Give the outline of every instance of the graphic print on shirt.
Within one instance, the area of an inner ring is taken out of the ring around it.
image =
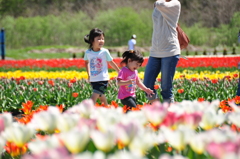
[[[129,85],[125,86],[126,91],[130,93],[134,93],[136,84],[135,79],[135,74],[132,75],[127,77],[128,80],[133,79],[134,79],[133,83]]]
[[[103,64],[102,63],[102,59],[99,57],[95,57],[91,59],[90,62],[90,68],[91,76],[95,76],[99,75],[102,71]]]

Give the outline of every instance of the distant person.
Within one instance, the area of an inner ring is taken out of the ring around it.
[[[153,90],[155,94],[151,97],[148,98],[151,104],[155,101],[159,101],[160,99],[154,87],[157,77],[161,71],[161,94],[164,102],[170,103],[174,102],[173,85],[173,80],[176,69],[177,64],[179,60],[181,52],[179,43],[178,38],[178,34],[176,29],[180,14],[181,8],[181,3],[177,0],[159,0],[154,3],[154,7],[152,15],[153,25],[152,41],[152,45],[150,51],[150,55],[145,71],[144,78],[144,82],[145,86]]]
[[[117,78],[117,83],[119,87],[118,96],[118,97],[121,101],[122,104],[127,106],[128,109],[131,110],[131,108],[135,108],[137,106],[136,101],[136,93],[135,95],[136,90],[136,86],[137,86],[147,93],[150,97],[152,93],[153,95],[153,90],[152,90],[148,88],[143,84],[138,76],[138,72],[137,69],[142,66],[143,60],[144,62],[143,56],[140,52],[132,50],[128,50],[130,51],[125,51],[122,56],[123,58],[124,59],[120,62],[126,65],[120,70],[120,71]]]
[[[93,93],[91,97],[95,105],[97,99],[99,98],[102,104],[103,102],[105,106],[108,106],[108,103],[105,95],[104,95],[107,88],[109,78],[108,69],[108,64],[114,69],[118,72],[120,70],[114,61],[109,52],[107,49],[103,48],[104,42],[105,44],[105,40],[104,38],[105,36],[103,31],[97,28],[91,30],[89,34],[84,37],[84,41],[89,44],[89,49],[85,51],[84,57],[86,70],[87,70],[88,78],[89,82],[90,82],[93,89]]]
[[[131,38],[128,42],[128,50],[135,50],[136,40],[136,36],[134,33]]]

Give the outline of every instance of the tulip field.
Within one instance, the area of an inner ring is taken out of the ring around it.
[[[236,95],[240,71],[238,67],[240,57],[222,56],[224,57],[190,57],[186,60],[181,58],[178,64],[176,73],[173,81],[175,102],[170,104],[165,103],[157,102],[149,105],[144,92],[138,88],[136,92],[138,107],[130,110],[117,99],[118,87],[116,83],[117,72],[109,69],[110,78],[106,95],[109,105],[104,107],[99,101],[94,105],[90,99],[92,88],[88,82],[83,59],[57,59],[39,60],[35,59],[21,60],[4,60],[0,61],[0,136],[1,159],[41,159],[45,158],[52,159],[240,159],[240,106],[240,97]],[[161,76],[159,75],[153,88],[160,94],[161,90]],[[144,79],[144,70],[148,60],[147,57],[139,71],[139,78]],[[120,66],[121,58],[113,59]]]

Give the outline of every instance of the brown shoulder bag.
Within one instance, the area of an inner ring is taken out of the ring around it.
[[[178,24],[176,29],[178,33],[178,38],[181,50],[186,48],[188,45],[190,41],[188,37],[185,32],[181,29],[180,25]]]

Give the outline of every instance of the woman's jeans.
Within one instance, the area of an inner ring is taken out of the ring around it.
[[[157,77],[161,71],[161,89],[162,89],[161,93],[163,100],[163,102],[174,102],[174,96],[172,92],[173,86],[173,80],[176,69],[176,67],[180,57],[180,55],[174,55],[176,56],[160,58],[153,57],[149,57],[149,59],[145,70],[144,77],[144,82],[143,82],[146,87],[151,89],[153,90],[155,94],[150,97],[146,97],[150,100],[153,100],[159,98],[157,93],[155,89],[154,91],[154,87]]]

